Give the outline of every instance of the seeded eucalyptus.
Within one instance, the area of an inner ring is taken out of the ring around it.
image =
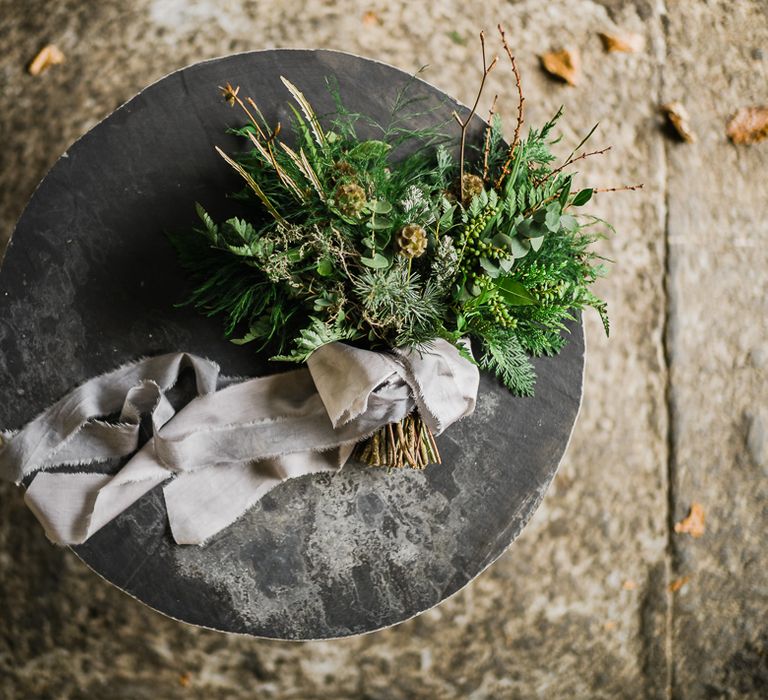
[[[221,154],[243,178],[246,188],[237,197],[254,205],[248,220],[233,217],[219,225],[198,205],[202,225],[193,232],[171,236],[196,285],[189,301],[208,315],[225,315],[227,335],[236,343],[255,343],[281,361],[302,362],[326,342],[345,341],[381,350],[404,345],[426,345],[437,337],[451,341],[465,353],[462,338],[473,340],[474,362],[497,375],[517,395],[531,395],[536,381],[529,357],[557,353],[565,343],[566,322],[588,305],[598,311],[608,332],[605,304],[589,290],[604,268],[591,248],[600,220],[578,212],[597,191],[589,187],[577,190],[568,165],[601,151],[578,154],[585,140],[559,165],[555,165],[551,134],[561,114],[523,137],[523,99],[516,62],[499,27],[503,49],[509,57],[518,93],[517,121],[512,138],[506,142],[494,105],[481,143],[466,143],[468,125],[479,102],[485,79],[499,61],[486,59],[482,34],[483,78],[473,108],[465,116],[453,115],[460,126],[458,138],[445,133],[445,125],[408,131],[402,125],[419,115],[410,113],[409,83],[392,105],[393,123],[380,125],[379,140],[359,140],[355,127],[362,117],[345,110],[337,87],[328,83],[338,108],[335,116],[322,123],[299,88],[282,78],[293,100],[292,145],[280,140],[281,124],[269,125],[252,99],[242,100],[237,87],[221,88],[226,102],[242,107],[248,122],[234,132],[243,137],[249,149],[235,158]],[[368,463],[419,467],[439,459],[433,438],[417,414],[407,421],[383,430],[357,449],[356,455]],[[410,140],[420,146],[413,155],[395,160],[393,148]]]

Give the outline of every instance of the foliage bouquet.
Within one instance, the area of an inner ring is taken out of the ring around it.
[[[340,341],[382,351],[405,346],[423,347],[440,338],[454,344],[467,359],[497,376],[514,394],[531,395],[536,381],[530,357],[557,353],[566,343],[566,322],[584,307],[596,308],[609,332],[605,305],[589,288],[604,271],[599,258],[591,249],[599,218],[576,213],[596,192],[591,188],[576,189],[568,166],[594,153],[577,153],[594,129],[560,165],[554,164],[552,131],[562,111],[541,127],[522,135],[524,101],[516,61],[499,26],[502,47],[509,58],[517,90],[517,121],[511,139],[505,140],[495,100],[479,144],[466,138],[487,77],[499,60],[487,61],[485,42],[481,33],[483,73],[475,104],[463,118],[454,112],[451,122],[424,129],[410,129],[408,88],[398,93],[391,124],[380,125],[347,110],[333,81],[327,82],[336,103],[336,113],[320,118],[297,86],[281,78],[292,97],[292,139],[282,140],[281,124],[269,125],[253,99],[239,96],[239,87],[221,87],[226,102],[243,110],[248,123],[234,130],[250,148],[234,156],[218,152],[242,176],[246,188],[235,197],[255,204],[252,216],[217,223],[197,204],[202,225],[193,231],[173,234],[172,239],[195,284],[189,301],[208,315],[223,315],[231,341],[269,350],[273,359],[302,364],[320,346]],[[397,424],[387,426],[356,447],[356,457],[371,465],[422,467],[440,459],[431,433],[416,411]],[[361,124],[379,128],[380,138],[360,139],[357,133]],[[456,120],[459,136],[443,133]]]

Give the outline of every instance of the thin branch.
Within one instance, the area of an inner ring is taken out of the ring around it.
[[[460,198],[463,205],[465,199],[464,192],[464,162],[466,135],[468,126],[477,109],[478,104],[488,75],[495,66],[499,57],[494,57],[489,66],[486,55],[484,32],[480,31],[480,37],[483,66],[483,73],[478,91],[473,105],[468,115],[463,121],[454,110],[453,115],[461,129],[460,146]]]
[[[547,174],[548,175],[539,182],[536,183],[537,186],[542,184],[559,173],[567,167],[578,161],[597,155],[602,155],[609,151],[613,147],[609,146],[602,149],[590,152],[586,152],[574,158],[573,154],[561,165]]]
[[[498,98],[498,94],[495,95],[491,106],[489,112],[487,124],[485,132],[485,139],[483,153],[483,181],[487,183],[488,177],[488,162],[489,156],[491,135],[493,123],[493,119]]]
[[[497,24],[497,28],[500,34],[503,47],[509,58],[515,78],[518,95],[517,121],[514,133],[513,140],[508,152],[508,157],[496,182],[496,188],[500,187],[509,170],[514,157],[514,153],[520,141],[520,135],[524,120],[524,105],[525,99],[523,95],[520,75],[516,60],[507,42],[505,33],[501,24]]]
[[[594,188],[592,192],[596,194],[599,193],[617,192],[624,191],[635,191],[643,189],[644,184],[640,183],[642,184],[628,185],[619,187],[603,188]]]

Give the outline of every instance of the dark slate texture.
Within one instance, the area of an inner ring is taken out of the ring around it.
[[[560,356],[537,361],[539,380],[535,399],[515,399],[491,377],[483,376],[477,412],[438,440],[445,462],[421,473],[372,471],[351,463],[341,474],[308,477],[285,483],[204,548],[176,546],[170,538],[160,491],[151,492],[75,552],[98,573],[128,593],[169,616],[207,627],[273,638],[312,639],[347,636],[394,624],[433,606],[461,588],[498,557],[518,535],[542,499],[567,444],[581,398],[584,346],[582,326],[574,323],[569,345]],[[223,131],[240,118],[216,97],[216,86],[228,80],[256,98],[269,120],[288,123],[287,94],[278,77],[283,74],[302,89],[321,114],[333,108],[321,78],[336,74],[347,107],[384,118],[395,95],[410,80],[406,74],[380,63],[330,51],[279,50],[240,54],[191,66],[152,85],[88,133],[60,159],[37,190],[18,225],[0,272],[0,426],[18,427],[79,382],[139,356],[182,349],[218,360],[225,375],[255,375],[271,369],[248,349],[223,341],[220,323],[172,306],[184,296],[186,281],[162,232],[194,224],[193,201],[202,202],[215,216],[233,210],[224,195],[240,185],[214,151],[214,144],[231,151],[241,146]],[[428,84],[415,80],[410,88],[442,119],[457,105]]]

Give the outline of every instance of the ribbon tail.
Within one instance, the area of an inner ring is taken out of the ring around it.
[[[34,477],[25,494],[25,502],[43,525],[48,539],[57,544],[66,545],[81,544],[138,500],[150,490],[170,477],[172,473],[153,459],[153,445],[151,441],[115,475],[86,473],[54,473],[40,472]]]
[[[171,531],[174,539],[178,544],[203,545],[221,531],[239,519],[263,498],[266,494],[285,480],[315,473],[337,471],[347,459],[351,450],[346,447],[320,452],[301,452],[256,462],[213,466],[179,474],[175,479],[165,486],[163,490]]]

